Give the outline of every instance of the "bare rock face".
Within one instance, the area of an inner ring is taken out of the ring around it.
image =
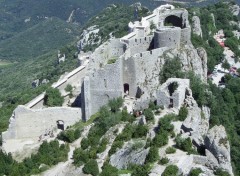
[[[179,58],[182,64],[182,70],[187,72],[188,71],[192,71],[197,75],[200,77],[203,82],[207,82],[207,56],[206,51],[202,48],[195,49],[193,45],[185,45],[185,47],[179,50],[180,49],[175,49],[168,53],[169,56],[172,55]]]
[[[190,136],[195,143],[196,146],[200,147],[200,146],[204,145],[204,137],[207,133],[209,128],[209,124],[210,110],[208,107],[203,107],[201,110],[198,106],[197,103],[193,98],[194,97],[189,96],[185,101],[188,111],[188,115],[186,119],[184,121],[182,125],[182,129],[187,133],[190,133]]]
[[[202,32],[200,20],[198,16],[193,16],[192,19],[192,29],[193,33],[197,35],[202,37]]]
[[[215,126],[211,129],[209,131],[205,139],[205,146],[208,151],[206,154],[208,158],[212,158],[213,155],[215,157],[217,161],[219,166],[218,167],[226,171],[230,174],[233,175],[231,163],[230,151],[230,147],[226,132],[224,127],[222,125],[220,126]],[[209,151],[212,154],[212,155],[209,154]],[[215,162],[214,162],[215,164],[217,163]]]
[[[113,154],[110,159],[110,163],[113,167],[114,166],[119,169],[125,169],[131,164],[143,165],[145,161],[146,157],[147,156],[149,152],[149,147],[148,149],[144,149],[144,147],[143,147],[136,149],[134,148],[134,144],[130,142],[128,142],[123,148],[119,150],[114,154]],[[143,142],[144,144],[144,141]]]

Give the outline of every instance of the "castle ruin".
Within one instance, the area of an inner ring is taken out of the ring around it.
[[[122,97],[125,95],[136,98],[135,109],[146,107],[143,105],[148,103],[151,98],[156,97],[156,91],[160,85],[159,78],[159,74],[161,69],[164,64],[166,57],[164,57],[166,51],[173,49],[179,49],[184,46],[191,45],[191,28],[188,19],[188,12],[186,9],[178,8],[167,4],[155,9],[151,15],[144,17],[139,21],[129,23],[129,34],[119,39],[112,39],[95,50],[95,52],[90,56],[89,73],[84,79],[82,89],[82,103],[83,119],[88,120],[90,116],[97,112],[99,108],[107,103],[110,98]],[[205,73],[201,69],[199,76],[202,77],[206,77]],[[110,60],[114,60],[114,62],[109,63]]]

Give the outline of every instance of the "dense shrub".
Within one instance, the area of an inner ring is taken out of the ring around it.
[[[169,133],[173,131],[174,127],[171,123],[172,120],[176,118],[177,117],[173,114],[169,114],[167,115],[166,115],[162,118],[160,118],[159,123],[159,127],[161,131],[165,131],[169,132]]]
[[[178,135],[175,139],[176,143],[176,147],[184,151],[188,152],[188,154],[190,154],[195,153],[196,155],[196,151],[192,148],[192,143],[190,138],[182,138]]]
[[[130,169],[132,170],[131,176],[148,176],[148,174],[150,170],[150,166],[147,164],[146,164],[142,166],[140,165],[132,165]]]
[[[186,118],[188,114],[188,109],[184,106],[182,107],[181,107],[179,112],[178,117],[180,121],[184,121]]]
[[[89,142],[87,138],[83,138],[81,142],[81,148],[84,150],[88,148],[89,146]]]
[[[71,143],[80,137],[81,133],[81,130],[79,129],[74,129],[76,130],[70,129],[69,130],[63,131],[62,132],[58,134],[57,138],[60,140],[64,140],[63,141]]]
[[[124,143],[123,141],[114,141],[114,142],[111,147],[111,150],[110,148],[108,155],[109,153],[109,157],[110,156],[116,152],[118,148],[119,149],[122,148],[122,147]]]
[[[124,101],[122,97],[117,97],[119,98],[115,98],[108,101],[110,102],[108,104],[111,109],[112,112],[117,112],[118,111],[120,107],[122,107]]]
[[[137,125],[135,128],[135,129],[132,136],[133,138],[137,138],[146,137],[148,131],[148,127],[145,125]]]
[[[145,109],[143,113],[146,118],[147,121],[151,121],[154,120],[154,115],[151,109]]]
[[[168,147],[166,150],[166,154],[171,154],[176,152],[176,149],[172,147]]]
[[[189,176],[199,176],[202,172],[203,171],[199,168],[194,168],[196,169],[192,169],[189,174]]]
[[[149,163],[156,162],[158,159],[159,161],[159,155],[158,148],[154,146],[150,147],[150,149],[148,155],[147,155],[145,163]]]
[[[85,174],[90,174],[94,176],[97,176],[99,173],[98,165],[96,160],[89,160],[89,162],[84,165],[83,169],[82,169]]]
[[[52,88],[48,88],[46,91],[46,93],[44,99],[44,104],[48,106],[62,106],[63,102],[64,102],[64,98],[61,95],[60,91],[57,89]]]
[[[166,131],[162,131],[159,133],[157,133],[155,137],[154,136],[152,143],[150,144],[157,147],[161,147],[167,144],[168,142],[168,133]]]
[[[108,143],[108,139],[107,138],[103,138],[101,142],[98,147],[97,152],[97,153],[101,153],[105,151],[106,149],[106,147]]]
[[[169,161],[169,159],[165,157],[159,160],[159,164],[164,165],[168,163]]]
[[[89,154],[87,150],[84,150],[80,148],[78,148],[74,150],[73,155],[73,160],[74,160],[73,164],[77,166],[79,166],[83,164],[88,162],[89,160]]]
[[[215,173],[216,176],[230,176],[230,174],[228,172],[224,171],[221,169],[217,169]]]
[[[174,165],[169,165],[169,167],[168,165],[162,174],[162,176],[177,176],[178,172],[178,167]]]
[[[109,164],[104,164],[102,168],[102,172],[101,172],[100,176],[111,176],[109,175],[114,176],[118,176],[118,169],[114,167]]]

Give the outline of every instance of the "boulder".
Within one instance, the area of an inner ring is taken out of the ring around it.
[[[205,146],[208,151],[215,157],[219,165],[219,169],[220,168],[226,171],[230,174],[233,175],[231,163],[230,150],[230,146],[224,126],[220,125],[221,126],[215,126],[209,130],[209,131],[205,139]],[[212,158],[212,155],[211,157],[208,158]],[[210,154],[208,153],[207,153],[208,155]],[[216,163],[215,161],[214,163]]]
[[[41,80],[37,79],[33,81],[32,84],[32,88],[35,88],[39,86],[40,82],[40,81]]]

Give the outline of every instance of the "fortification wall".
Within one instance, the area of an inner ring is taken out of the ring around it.
[[[156,30],[154,36],[154,48],[168,47],[171,48],[178,48],[180,46],[181,36],[181,28],[177,27],[165,27]]]
[[[122,69],[124,70],[122,70],[123,76],[123,84],[129,84],[129,94],[131,97],[135,97],[136,95],[137,90],[136,79],[137,75],[136,74],[136,69],[134,60],[131,58],[130,58],[126,60],[124,59],[122,59],[123,65]]]
[[[95,72],[88,74],[89,78],[85,79],[84,82],[84,87],[83,92],[85,97],[83,98],[84,100],[85,113],[84,115],[85,119],[87,119],[93,114],[97,112],[101,106],[105,105],[108,103],[109,99],[115,98],[123,95],[122,70],[122,63],[120,59],[115,62],[115,63],[111,64],[107,64],[103,69],[96,70]]]
[[[38,140],[39,136],[43,135],[47,132],[57,128],[57,121],[60,120],[64,121],[64,124],[65,128],[72,125],[81,120],[81,109],[79,108],[56,107],[36,110],[30,109],[25,106],[18,106],[14,111],[12,118],[11,116],[9,127],[7,131],[3,133],[3,139],[4,141],[10,139],[33,139]]]
[[[102,66],[107,64],[108,60],[115,58],[117,58],[124,54],[125,50],[125,44],[123,43],[118,39],[111,39],[111,40],[103,44],[98,48],[95,51],[90,57],[89,67],[91,70],[100,69],[101,67]]]
[[[145,36],[147,37],[143,37],[131,39],[128,42],[128,47],[130,50],[131,55],[133,55],[137,53],[143,52],[148,50],[153,39],[153,36]]]
[[[188,28],[181,29],[181,44],[187,45],[191,44],[191,27],[186,27]]]

